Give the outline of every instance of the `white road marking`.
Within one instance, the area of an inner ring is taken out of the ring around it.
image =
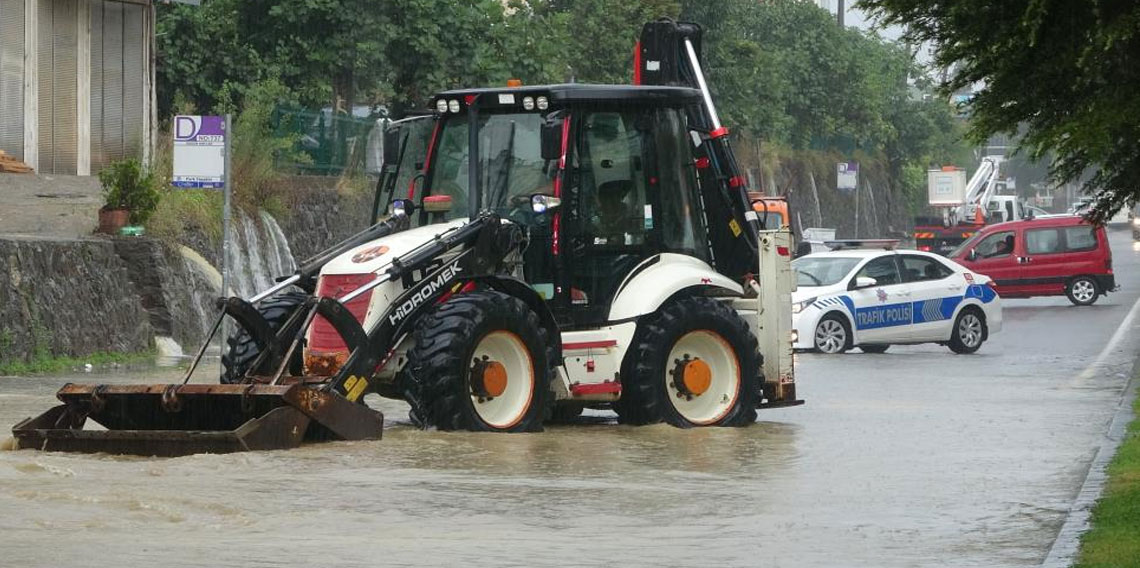
[[[1140,312],[1140,299],[1139,297],[1113,335],[1094,361],[1070,383],[1070,387],[1075,387],[1095,376],[1101,369],[1110,356],[1118,349],[1119,345],[1124,339],[1131,329],[1133,321]]]

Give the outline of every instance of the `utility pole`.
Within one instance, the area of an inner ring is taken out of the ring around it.
[[[836,15],[838,24],[841,29],[845,26],[845,4],[844,0],[837,0],[837,10]]]

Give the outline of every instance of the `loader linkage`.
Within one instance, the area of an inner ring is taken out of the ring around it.
[[[18,447],[53,451],[94,452],[164,456],[292,448],[306,441],[379,439],[382,435],[383,415],[363,404],[362,395],[375,390],[369,380],[420,313],[430,308],[459,282],[494,275],[506,255],[522,238],[517,228],[500,223],[498,216],[485,214],[464,225],[444,233],[386,265],[364,289],[420,271],[427,274],[396,301],[374,329],[366,332],[345,305],[345,298],[309,297],[275,333],[254,305],[291,284],[302,284],[322,263],[309,261],[294,276],[250,300],[234,297],[218,299],[219,319],[189,368],[183,384],[121,385],[66,384],[56,396],[63,403],[12,428]],[[227,314],[251,334],[261,353],[237,384],[187,384],[211,340]],[[327,319],[352,352],[340,371],[332,377],[286,376],[287,363],[316,315]],[[390,218],[317,258],[332,258],[344,250],[406,227],[406,219]],[[439,266],[441,256],[462,245],[467,248]],[[106,430],[84,430],[89,419]]]

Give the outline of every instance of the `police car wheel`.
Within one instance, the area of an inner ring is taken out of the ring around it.
[[[1066,288],[1066,293],[1069,300],[1074,304],[1080,306],[1086,306],[1094,304],[1099,296],[1099,290],[1097,284],[1092,278],[1085,276],[1080,276],[1070,281]]]
[[[949,347],[956,354],[970,354],[978,350],[982,344],[986,334],[984,316],[977,308],[967,308],[962,311],[955,320]]]
[[[884,353],[888,350],[890,346],[885,344],[881,345],[860,345],[859,347],[861,351],[865,353],[876,354],[880,354]]]
[[[816,349],[821,353],[830,354],[842,353],[850,348],[851,338],[850,326],[843,317],[835,314],[829,314],[821,319],[817,325],[814,335]]]

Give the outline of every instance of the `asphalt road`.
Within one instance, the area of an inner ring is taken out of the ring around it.
[[[766,411],[752,428],[682,430],[664,426],[638,428],[615,425],[611,413],[532,436],[420,432],[406,424],[406,405],[383,401],[390,425],[382,441],[314,445],[291,451],[166,459],[0,452],[0,565],[27,566],[378,566],[433,565],[494,566],[1035,566],[1045,558],[1081,486],[1123,392],[1140,339],[1131,310],[1140,298],[1140,254],[1126,231],[1111,232],[1120,291],[1089,308],[1075,308],[1062,298],[1005,301],[1005,328],[972,356],[959,356],[940,346],[893,347],[885,354],[799,355],[798,378],[803,407]],[[57,385],[77,377],[0,378],[0,425],[49,408]],[[78,377],[85,382],[163,382],[176,374],[151,372]]]

